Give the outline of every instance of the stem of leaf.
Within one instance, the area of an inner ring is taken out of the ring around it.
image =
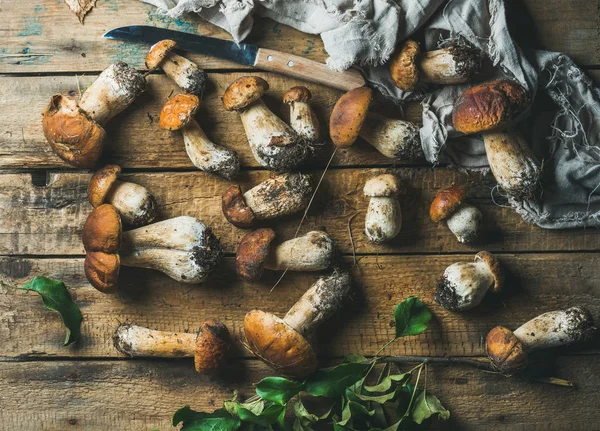
[[[423,363],[418,366],[419,368],[420,366],[419,370],[415,384],[415,386],[407,409],[403,417],[407,417],[410,413],[414,398],[418,389],[418,385],[423,367],[425,364]]]
[[[380,363],[414,363],[437,364],[462,364],[489,371],[496,371],[488,360],[484,359],[482,360],[462,358],[460,357],[437,357],[415,356],[385,356],[376,359]]]
[[[380,353],[384,350],[395,341],[397,340],[397,337],[394,338],[386,343],[385,345],[376,352],[375,357],[378,357]]]

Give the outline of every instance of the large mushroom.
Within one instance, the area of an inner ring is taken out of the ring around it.
[[[122,233],[121,217],[115,207],[109,204],[103,204],[94,209],[89,215],[83,228],[82,239],[86,254],[84,265],[86,277],[95,288],[104,293],[112,293],[117,290],[119,270],[121,265],[159,270],[179,282],[194,284],[201,283],[220,261],[223,253],[221,245],[209,227],[196,218],[185,216],[176,217]]]
[[[290,123],[293,129],[301,136],[312,142],[317,142],[320,138],[320,125],[317,117],[310,105],[309,101],[311,100],[312,95],[309,89],[303,86],[295,86],[286,91],[283,96],[283,102],[290,106]]]
[[[483,138],[489,164],[493,174],[500,187],[512,198],[516,200],[525,200],[533,197],[539,187],[541,172],[540,166],[524,139],[519,133],[510,127],[511,120],[528,105],[529,99],[525,89],[512,80],[500,79],[475,86],[463,92],[456,101],[453,109],[452,116],[454,127],[460,132],[467,134],[481,133]]]
[[[547,312],[525,323],[514,332],[502,326],[495,327],[488,334],[486,340],[487,353],[493,365],[502,372],[509,374],[513,374],[526,368],[528,360],[528,353],[537,350],[565,346],[585,340],[593,334],[596,329],[590,312],[585,307],[572,307],[565,310]]]
[[[102,153],[104,139],[106,134],[104,127],[112,118],[127,108],[144,89],[146,84],[144,76],[123,62],[117,62],[105,69],[91,86],[87,88],[78,101],[72,97],[60,94],[54,95],[43,113],[42,125],[44,134],[48,142],[59,157],[74,166],[80,168],[94,168]]]
[[[239,228],[250,228],[259,220],[269,220],[292,214],[306,208],[313,193],[313,189],[309,175],[298,173],[285,173],[269,178],[251,189],[243,193],[239,185],[234,185],[227,189],[222,197],[222,210],[225,217],[230,223]]]
[[[255,281],[259,280],[264,270],[319,271],[332,266],[335,254],[335,246],[331,238],[325,232],[313,231],[301,236],[276,245],[271,244],[275,237],[275,232],[269,228],[260,228],[245,235],[240,242],[236,256],[236,272],[243,278],[249,281]]]
[[[376,244],[382,244],[396,237],[400,231],[402,226],[402,215],[400,203],[397,196],[399,191],[399,182],[397,176],[390,174],[382,174],[372,178],[367,181],[363,190],[365,196],[371,197],[370,199],[365,218],[365,232],[370,241]]]
[[[91,205],[95,208],[105,203],[111,204],[116,208],[125,224],[137,227],[150,223],[155,219],[157,211],[154,196],[144,187],[132,182],[117,180],[122,168],[116,165],[107,165],[102,168],[93,174],[88,185],[88,195]]]
[[[219,321],[213,320],[206,320],[200,327],[196,334],[188,333],[177,333],[154,330],[140,326],[125,323],[118,326],[113,336],[114,347],[120,352],[132,357],[149,357],[172,358],[194,357],[196,372],[203,374],[215,374],[225,361],[228,352],[231,346],[231,338],[227,327]]]
[[[291,170],[304,160],[308,152],[307,142],[293,129],[271,111],[267,107],[262,99],[263,94],[269,89],[269,85],[264,79],[254,76],[244,76],[233,81],[226,90],[223,96],[223,106],[228,111],[238,111],[247,136],[248,142],[255,158],[260,165],[269,169],[279,172]]]
[[[270,313],[255,309],[246,314],[244,322],[244,332],[248,347],[254,354],[278,372],[296,378],[303,378],[314,372],[317,366],[317,360],[315,352],[309,340],[316,328],[340,308],[351,287],[350,273],[336,269],[331,275],[319,278],[292,307],[282,319]]]
[[[409,161],[417,159],[423,155],[420,141],[419,128],[416,124],[403,120],[391,119],[375,113],[368,112],[372,99],[372,90],[367,87],[359,87],[345,93],[337,102],[333,109],[330,119],[330,137],[335,145],[342,148],[350,147],[356,140],[360,136],[385,156],[392,159],[402,161]]]
[[[392,80],[396,86],[404,91],[413,91],[419,81],[426,83],[445,85],[464,83],[471,80],[481,72],[483,57],[482,52],[465,41],[455,42],[444,48],[421,53],[419,44],[412,40],[406,40],[401,46],[397,53],[393,56],[389,64],[389,70]]]
[[[240,166],[239,158],[235,152],[211,141],[194,118],[196,112],[200,104],[199,98],[192,94],[180,94],[169,99],[161,109],[159,124],[161,128],[168,130],[181,130],[183,137],[186,151],[194,166],[203,171],[215,174],[230,180],[238,174]]]
[[[481,212],[475,206],[464,203],[466,196],[466,189],[453,183],[451,186],[443,190],[437,194],[430,207],[430,217],[433,222],[440,222],[445,220],[449,229],[450,229],[460,243],[472,243],[478,238],[480,231],[482,216]]]

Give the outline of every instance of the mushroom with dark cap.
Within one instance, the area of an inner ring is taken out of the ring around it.
[[[161,109],[159,124],[161,128],[168,130],[181,130],[183,137],[186,151],[194,166],[203,171],[215,174],[230,180],[238,174],[240,166],[239,158],[235,152],[211,141],[204,132],[194,117],[200,103],[199,97],[192,94],[180,94],[169,99]]]
[[[360,136],[386,157],[402,161],[410,161],[422,157],[422,150],[420,141],[419,128],[416,124],[407,121],[391,119],[375,113],[368,112],[372,99],[372,89],[365,87],[361,87],[349,91],[339,99],[334,107],[330,117],[330,137],[335,145],[342,148],[350,147],[356,140]]]
[[[239,244],[236,256],[236,272],[243,278],[250,281],[255,281],[259,280],[264,269],[275,270],[308,271],[319,271],[330,267],[333,263],[335,252],[335,246],[331,238],[323,231],[313,231],[301,236],[276,245],[271,244],[276,234],[271,228],[261,228],[246,234]]]
[[[207,75],[198,65],[184,57],[177,54],[173,51],[176,47],[176,42],[172,40],[162,40],[151,47],[146,58],[145,63],[149,71],[153,71],[159,67],[186,93],[190,93],[200,96],[203,94],[207,81]]]
[[[494,255],[486,251],[480,251],[475,257],[472,263],[461,262],[450,265],[445,271],[438,285],[435,295],[435,300],[447,310],[455,312],[468,310],[480,304],[487,291],[497,293],[503,289],[504,275],[500,263]]]
[[[250,147],[255,158],[260,165],[274,171],[289,171],[303,161],[308,153],[307,141],[301,137],[298,133],[277,116],[267,107],[262,99],[263,94],[269,89],[269,85],[264,79],[254,76],[244,76],[233,81],[226,90],[223,96],[223,105],[227,111],[238,111],[247,136]]]
[[[298,173],[285,173],[269,178],[251,189],[243,193],[239,185],[234,185],[227,189],[222,197],[222,210],[225,217],[230,223],[240,228],[251,228],[257,220],[268,220],[292,214],[306,208],[313,193],[313,189],[309,175]]]
[[[155,200],[153,196],[145,187],[131,182],[117,180],[122,168],[116,165],[107,165],[102,168],[93,174],[88,185],[88,195],[91,205],[95,208],[105,203],[113,205],[119,213],[123,221],[127,224],[135,227],[144,225],[152,222],[155,218],[157,213]]]
[[[317,358],[309,339],[314,330],[340,308],[351,287],[350,273],[336,269],[330,276],[321,277],[311,286],[282,319],[270,313],[255,309],[246,314],[244,322],[244,332],[248,347],[254,354],[278,372],[296,378],[303,378],[314,372],[317,366]]]
[[[596,329],[590,312],[585,307],[572,307],[565,310],[547,312],[530,320],[513,332],[505,327],[497,326],[488,333],[486,340],[486,345],[488,356],[494,366],[503,373],[513,374],[526,368],[528,360],[528,353],[537,350],[565,346],[585,340],[591,337]]]
[[[363,191],[365,196],[371,197],[370,199],[365,218],[365,232],[370,241],[376,244],[382,244],[396,237],[400,231],[402,226],[402,214],[400,204],[397,196],[399,189],[399,182],[397,176],[390,174],[382,174],[369,179],[366,183]]]
[[[482,133],[483,139],[488,160],[491,170],[500,187],[513,199],[522,200],[532,198],[538,189],[541,176],[541,167],[522,136],[510,127],[511,120],[528,105],[529,99],[525,89],[512,80],[500,79],[475,86],[463,92],[456,101],[453,109],[452,116],[454,127],[459,131],[466,134]]]
[[[82,168],[94,168],[102,153],[106,134],[104,127],[108,121],[128,107],[145,88],[146,82],[144,76],[121,61],[113,64],[103,71],[96,80],[81,96],[80,100],[61,94],[53,95],[43,114],[42,124],[44,134],[48,142],[59,157],[75,167]]]
[[[475,206],[464,203],[466,192],[465,188],[452,183],[451,186],[439,192],[433,201],[430,207],[430,217],[432,221],[437,222],[445,220],[449,229],[451,230],[459,242],[464,243],[470,243],[476,240],[479,235],[482,217],[481,212]]]
[[[231,345],[231,338],[227,327],[221,322],[214,320],[206,320],[200,327],[196,334],[188,333],[176,333],[154,330],[139,326],[125,323],[118,326],[113,336],[114,347],[120,352],[133,357],[147,357],[176,358],[193,357],[196,371],[202,374],[215,374],[225,361]]]
[[[482,52],[464,40],[452,43],[448,47],[422,53],[418,43],[412,40],[406,40],[398,51],[392,58],[389,65],[390,76],[395,85],[403,91],[413,91],[419,81],[432,84],[449,85],[468,82],[481,73],[483,58]]]
[[[309,103],[312,97],[310,90],[303,86],[295,86],[286,91],[283,96],[283,103],[290,105],[290,123],[293,129],[301,136],[312,142],[320,140],[320,125],[317,117]]]
[[[202,282],[221,260],[223,252],[219,242],[210,229],[201,221],[192,217],[180,216],[122,233],[121,217],[115,207],[109,204],[101,204],[90,213],[83,228],[82,240],[86,253],[84,264],[85,274],[89,281],[95,288],[104,293],[113,293],[117,288],[120,265],[159,270],[179,282],[195,284]]]

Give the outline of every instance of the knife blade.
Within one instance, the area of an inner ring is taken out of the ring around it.
[[[242,65],[250,66],[302,79],[346,91],[365,85],[365,80],[357,70],[337,71],[331,70],[324,64],[298,56],[274,50],[266,49],[251,44],[241,43],[151,26],[138,25],[115,28],[105,33],[103,37],[131,42],[153,44],[165,39],[170,39],[176,42],[179,49],[235,62]]]

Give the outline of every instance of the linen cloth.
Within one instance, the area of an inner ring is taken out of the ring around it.
[[[327,63],[332,69],[344,69],[353,65],[361,68],[371,86],[398,103],[408,100],[423,99],[423,125],[420,132],[425,159],[434,164],[448,164],[465,170],[482,171],[489,170],[482,139],[478,136],[462,136],[452,128],[451,114],[453,103],[461,92],[472,84],[440,87],[422,86],[411,93],[401,92],[390,80],[386,62],[398,43],[418,31],[424,41],[422,50],[433,50],[461,37],[483,51],[492,62],[496,76],[515,79],[528,91],[533,101],[532,105],[517,118],[517,126],[530,144],[534,153],[543,164],[543,193],[531,200],[523,202],[508,201],[525,220],[545,228],[564,228],[598,225],[600,217],[600,91],[584,73],[565,54],[521,49],[509,34],[504,0],[331,0],[141,0],[161,8],[169,16],[177,17],[188,12],[195,13],[228,31],[236,41],[242,41],[251,31],[254,14],[266,17],[308,33],[320,35],[329,56]]]

